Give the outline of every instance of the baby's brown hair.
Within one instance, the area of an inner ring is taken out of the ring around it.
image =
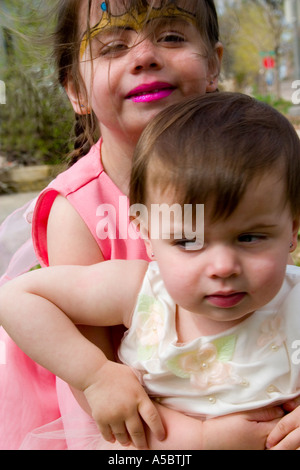
[[[269,172],[278,171],[278,178],[285,181],[286,201],[290,206],[293,217],[300,217],[300,140],[294,128],[287,118],[271,107],[248,96],[236,93],[219,92],[214,94],[193,97],[169,107],[160,113],[145,129],[135,151],[130,186],[130,203],[147,205],[149,196],[157,187],[161,194],[171,188],[175,193],[178,200],[173,201],[180,204],[204,204],[213,201],[212,217],[216,219],[230,216],[241,200],[250,182],[257,176],[263,176]]]

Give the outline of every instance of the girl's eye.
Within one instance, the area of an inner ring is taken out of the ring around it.
[[[185,42],[185,38],[181,33],[173,32],[167,32],[162,34],[157,38],[157,42],[160,43],[166,43],[172,45],[181,43]]]
[[[104,44],[100,51],[100,56],[106,56],[111,55],[109,56],[117,55],[127,50],[128,48],[127,44],[123,42],[117,41],[106,44]]]
[[[174,244],[181,249],[185,251],[197,251],[202,250],[204,245],[203,240],[199,240],[195,238],[196,239],[191,240],[185,239],[180,240],[176,240]]]
[[[246,243],[251,244],[258,243],[258,242],[266,239],[266,236],[262,234],[253,234],[249,233],[251,234],[243,234],[238,237],[238,241],[241,243]]]

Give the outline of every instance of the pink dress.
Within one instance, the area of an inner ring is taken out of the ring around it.
[[[81,409],[75,400],[68,386],[63,382],[28,358],[7,335],[2,327],[0,329],[0,450],[12,450],[20,448],[53,449],[61,449],[72,448],[73,444],[66,442],[64,428],[74,430],[74,422],[80,423],[80,435],[85,426],[95,431],[95,425]],[[57,177],[39,196],[35,208],[32,225],[32,234],[35,251],[42,266],[48,266],[47,241],[47,223],[53,202],[59,194],[67,198],[84,220],[98,244],[105,259],[148,259],[143,240],[139,238],[130,224],[127,214],[129,204],[127,199],[104,171],[100,156],[101,140],[91,148],[89,153],[68,170]],[[36,433],[32,430],[53,422],[52,426],[57,430],[57,438],[53,439],[53,433],[48,440],[46,434],[42,432],[42,438],[35,439]]]

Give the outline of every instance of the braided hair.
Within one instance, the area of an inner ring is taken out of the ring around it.
[[[88,94],[84,81],[79,72],[80,66],[80,51],[82,39],[82,32],[80,28],[80,17],[82,10],[82,0],[58,0],[56,14],[57,20],[54,35],[54,59],[58,72],[59,83],[65,88],[70,80],[79,101],[80,96],[83,103],[89,103]],[[173,4],[184,11],[194,11],[197,27],[204,41],[211,53],[208,54],[209,60],[215,61],[213,50],[219,39],[219,26],[214,0],[161,0],[161,6]],[[87,154],[93,144],[99,139],[100,133],[99,124],[95,115],[92,111],[91,114],[75,114],[74,137],[74,148],[67,158],[70,166],[83,156]],[[136,8],[151,8],[152,0],[118,0],[118,9],[124,1],[124,12]],[[91,29],[90,23],[91,11],[94,0],[88,0],[85,29],[88,40]],[[109,15],[113,15],[109,7],[109,1],[102,2],[98,0],[100,5],[107,5],[107,11]]]

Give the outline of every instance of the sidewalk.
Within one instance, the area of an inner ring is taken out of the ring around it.
[[[0,195],[0,223],[2,223],[4,219],[16,209],[21,207],[27,202],[36,197],[40,193],[36,192],[28,192],[26,193],[17,193],[5,195]]]

